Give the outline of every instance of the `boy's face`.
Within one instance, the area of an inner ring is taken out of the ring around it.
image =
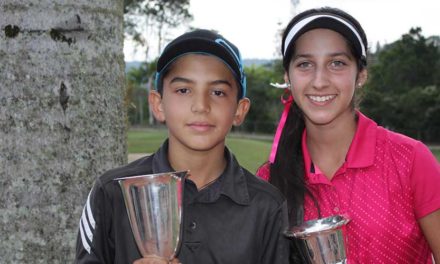
[[[225,138],[232,125],[241,125],[249,109],[250,103],[247,98],[237,101],[239,87],[230,70],[223,62],[216,57],[198,54],[187,54],[176,60],[163,80],[163,93],[162,97],[156,91],[151,92],[149,99],[156,119],[167,124],[169,135],[170,144],[178,144],[183,147],[195,150],[204,151],[219,147],[223,148]]]

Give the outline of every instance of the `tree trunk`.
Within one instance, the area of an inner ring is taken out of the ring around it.
[[[74,1],[55,0],[1,0],[0,19],[0,194],[0,263],[72,263],[78,224],[83,206],[94,179],[106,170],[124,164],[126,160],[126,116],[123,102],[124,84],[123,33],[123,0]]]

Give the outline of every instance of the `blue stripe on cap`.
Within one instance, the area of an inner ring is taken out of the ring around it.
[[[155,89],[158,90],[158,87],[160,79],[160,74],[161,76],[160,72],[156,72],[155,76],[155,80],[154,85]]]
[[[219,38],[215,40],[215,42],[227,48],[228,49],[235,59],[239,69],[239,71],[240,77],[239,75],[240,80],[239,81],[242,88],[242,97],[243,99],[246,95],[246,77],[244,73],[242,61],[241,56],[239,52],[238,53],[224,40],[225,39]]]

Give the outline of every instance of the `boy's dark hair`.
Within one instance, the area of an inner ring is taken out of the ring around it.
[[[304,181],[305,173],[304,169],[304,164],[302,148],[302,134],[305,128],[303,113],[293,100],[292,106],[289,111],[279,142],[277,151],[274,162],[270,164],[270,182],[277,187],[278,187],[287,199],[290,226],[302,224],[304,217],[304,210],[303,205],[305,195],[309,195],[315,202],[319,216],[320,212],[319,206],[314,198],[307,188]],[[311,9],[297,15],[290,21],[283,34],[281,51],[283,55],[283,65],[286,72],[289,72],[289,67],[295,48],[295,42],[300,35],[310,30],[318,28],[325,28],[333,30],[339,33],[345,38],[352,53],[358,62],[358,72],[366,67],[367,41],[365,33],[358,21],[342,10],[328,7],[316,9]],[[294,240],[291,251],[291,263],[308,263],[306,255],[308,254],[305,246],[302,241]],[[317,18],[304,24],[304,20],[315,15]],[[338,19],[340,19],[346,22],[342,22]],[[300,22],[299,26],[295,27]]]
[[[168,44],[160,56],[157,63],[157,69],[155,83],[156,90],[162,93],[162,85],[164,76],[168,73],[169,68],[176,59],[184,55],[191,54],[191,53],[212,55],[222,60],[230,69],[240,88],[238,92],[238,98],[243,98],[246,94],[246,78],[240,53],[237,47],[229,41],[219,34],[209,30],[199,29],[184,34],[178,37]]]

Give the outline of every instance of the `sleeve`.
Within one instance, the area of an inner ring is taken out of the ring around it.
[[[413,165],[410,177],[411,185],[413,192],[415,213],[417,218],[419,219],[435,211],[440,209],[440,167],[439,163],[427,146],[420,142],[418,142],[415,147],[413,162]]]
[[[267,162],[261,166],[257,169],[256,176],[266,181],[269,181],[270,175],[270,164],[271,163]]]
[[[264,236],[264,252],[262,258],[261,264],[289,264],[289,242],[288,238],[284,235],[284,231],[287,230],[288,224],[287,209],[287,205],[285,200],[281,205],[271,217],[266,225]]]
[[[103,263],[112,263],[108,252],[111,252],[108,242],[108,234],[105,227],[106,226],[105,220],[109,218],[105,216],[105,206],[104,191],[98,179],[90,192],[85,203],[79,223],[76,247],[75,263],[81,264],[88,263],[86,264]]]

